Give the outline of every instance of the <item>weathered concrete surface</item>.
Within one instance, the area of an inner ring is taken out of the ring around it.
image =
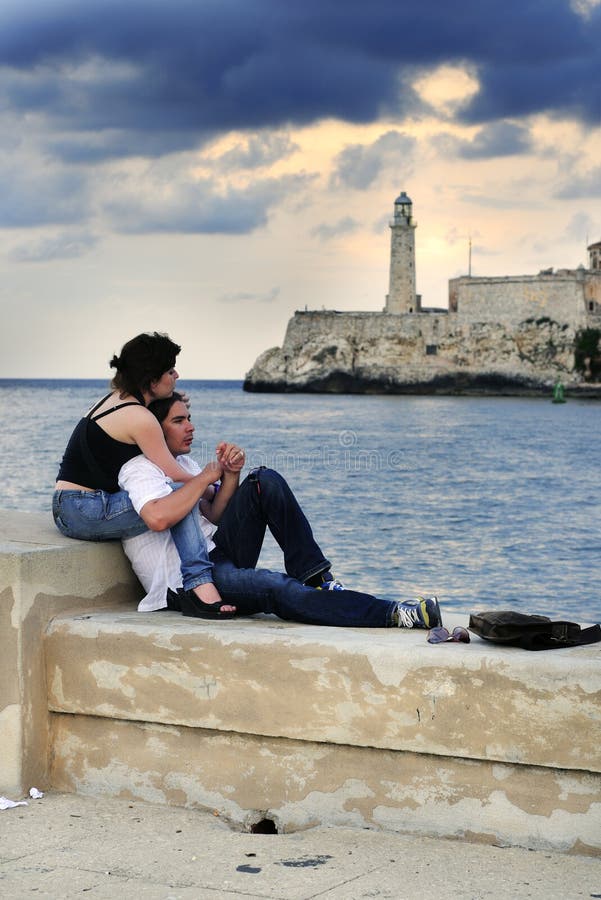
[[[283,829],[303,829],[321,822],[443,835],[592,854],[601,853],[600,678],[598,645],[536,654],[472,643],[429,646],[422,631],[315,628],[266,619],[203,623],[168,613],[138,614],[134,612],[140,589],[119,546],[64,540],[46,517],[0,513],[4,542],[0,556],[1,644],[0,661],[0,793],[16,798],[33,784],[95,794],[118,795],[214,809],[242,828],[270,811]],[[461,621],[449,615],[447,626]]]
[[[511,900],[526,897],[536,900],[564,900],[601,894],[601,861],[586,857],[486,846],[414,836],[336,827],[273,835],[231,832],[220,817],[197,811],[156,806],[135,801],[91,799],[73,795],[50,794],[35,803],[0,814],[0,881],[3,895],[17,900],[34,895],[68,900],[85,894],[98,900],[139,900],[197,900],[201,898],[271,898],[275,900],[360,900],[364,898],[459,900]]]
[[[53,749],[52,784],[63,790],[212,808],[241,826],[268,813],[283,831],[328,824],[374,827],[533,847],[601,853],[601,649],[596,646],[534,654],[510,648],[493,647],[476,638],[470,645],[428,645],[423,630],[318,628],[262,619],[210,623],[188,620],[174,614],[89,613],[79,616],[57,616],[48,627],[46,646]],[[463,616],[448,617],[450,626],[467,621]]]
[[[102,605],[109,606],[133,600],[139,588],[119,545],[108,546],[64,539],[55,528],[50,515],[1,510],[0,519],[0,794],[20,792],[30,785],[45,778],[47,771],[47,743],[48,717],[42,637],[47,622],[58,612]]]
[[[49,707],[55,711],[350,745],[601,772],[601,644],[534,654],[517,649],[495,646],[476,638],[468,645],[429,645],[423,630],[321,628],[265,619],[204,623],[167,612],[149,614],[89,612],[80,616],[55,616],[45,637]],[[467,616],[447,616],[450,625],[467,624]]]
[[[301,830],[323,824],[463,838],[475,842],[601,855],[601,777],[595,774],[528,766],[520,766],[323,743],[129,722],[74,715],[57,715],[52,718],[53,763],[50,780],[55,789],[96,796],[110,796],[212,810],[236,826],[247,829],[265,817],[273,821],[280,833]]]

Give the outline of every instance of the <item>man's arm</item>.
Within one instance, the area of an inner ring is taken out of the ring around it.
[[[139,515],[152,531],[164,531],[183,519],[194,507],[198,505],[202,496],[210,485],[222,476],[222,466],[217,462],[210,462],[204,468],[201,473],[193,477],[181,487],[173,491],[167,496],[151,500],[142,506]]]

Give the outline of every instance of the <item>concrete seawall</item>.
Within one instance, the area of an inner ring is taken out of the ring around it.
[[[491,646],[475,637],[470,645],[428,645],[423,631],[309,627],[266,617],[214,623],[185,619],[174,613],[139,614],[134,610],[141,591],[118,545],[63,540],[46,515],[0,512],[0,615],[2,619],[0,669],[0,794],[22,796],[31,785],[94,796],[121,797],[214,810],[237,826],[248,829],[266,817],[282,832],[329,824],[463,838],[482,842],[601,855],[601,645],[538,653]],[[466,623],[466,615],[457,614],[444,624]]]

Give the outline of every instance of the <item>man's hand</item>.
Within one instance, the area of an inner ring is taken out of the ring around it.
[[[223,474],[224,470],[224,466],[218,461],[209,461],[204,467],[201,474],[208,476],[210,476],[211,482],[214,482],[220,480]]]
[[[224,473],[233,473],[238,474],[244,466],[245,462],[245,455],[243,450],[235,444],[225,442],[221,442],[216,448],[216,456],[223,469]]]

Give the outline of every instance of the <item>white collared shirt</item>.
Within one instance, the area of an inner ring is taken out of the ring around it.
[[[182,586],[179,556],[169,530],[159,532],[149,530],[140,535],[122,540],[123,548],[137,576],[147,593],[138,606],[138,611],[153,611],[167,607],[166,593],[168,587],[175,589]],[[124,464],[119,473],[119,486],[129,494],[133,506],[138,514],[146,503],[169,495],[172,491],[170,485],[174,482],[159,467],[140,454]],[[201,527],[207,544],[207,552],[211,551],[215,545],[211,538],[217,528],[200,514]],[[199,474],[201,470],[197,463],[187,455],[177,456],[177,463],[192,475]]]

